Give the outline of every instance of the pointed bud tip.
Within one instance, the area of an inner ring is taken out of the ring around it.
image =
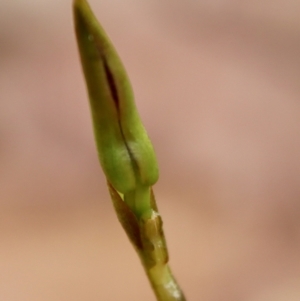
[[[87,8],[85,7],[88,7],[88,2],[87,4],[86,0],[74,0],[73,3],[73,11],[75,16],[82,14],[83,10]]]
[[[86,0],[74,0],[73,3],[74,10],[75,9],[80,9],[80,8],[88,6],[88,4]]]
[[[74,0],[73,3],[73,12],[76,26],[81,25],[88,22],[86,21],[94,17],[91,9],[87,1],[85,0]]]

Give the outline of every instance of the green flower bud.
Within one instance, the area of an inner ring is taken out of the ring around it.
[[[133,93],[128,77],[119,57],[109,39],[95,17],[86,0],[74,0],[74,14],[76,33],[81,60],[86,81],[93,121],[95,137],[96,141],[101,165],[108,180],[115,189],[124,194],[134,190],[138,185],[151,186],[158,180],[158,167],[154,151],[152,145],[142,124],[135,105]]]

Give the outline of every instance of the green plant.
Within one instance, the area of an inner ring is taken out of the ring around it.
[[[125,70],[112,44],[95,17],[86,0],[75,0],[73,5],[76,35],[89,97],[95,136],[100,162],[107,179],[108,186],[112,201],[119,220],[139,256],[158,301],[185,301],[184,296],[173,276],[168,265],[168,253],[162,226],[162,220],[157,207],[152,188],[158,179],[158,168],[155,154],[152,145],[142,124],[135,105],[132,89]]]

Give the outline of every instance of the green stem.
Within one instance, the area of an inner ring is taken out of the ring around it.
[[[135,248],[140,258],[148,278],[158,301],[184,301],[186,300],[170,269],[168,263],[169,259],[167,247],[163,229],[163,222],[158,210],[152,189],[148,189],[148,200],[151,208],[147,210],[142,214],[136,214],[130,205],[138,201],[137,199],[131,200],[128,195],[125,203],[124,197],[114,189],[112,185],[108,183],[110,193],[113,204],[119,220],[128,237]],[[132,196],[136,197],[137,195],[132,193]]]
[[[145,266],[146,273],[149,279],[158,301],[184,301],[186,300],[181,290],[173,276],[169,267],[166,263],[165,265],[156,265],[155,267],[148,269]]]
[[[141,216],[139,222],[139,229],[143,247],[139,254],[145,270],[152,287],[156,295],[158,301],[185,301],[185,298],[172,273],[168,264],[169,259],[167,247],[163,229],[163,223],[160,214],[158,213],[153,194],[151,195],[155,209],[151,209],[151,213],[148,212]]]

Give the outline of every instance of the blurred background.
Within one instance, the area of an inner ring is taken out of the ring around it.
[[[156,150],[160,166],[160,179],[154,189],[164,221],[173,271],[184,290],[188,300],[219,301],[300,301],[300,159],[300,2],[295,0],[260,1],[208,0],[165,1],[151,0],[90,0],[91,5],[119,52],[130,75],[140,113]],[[97,160],[86,93],[73,32],[71,1],[47,0],[1,0],[0,5],[0,286],[0,300],[10,301],[155,300],[142,268],[115,215],[106,189],[105,180]]]

